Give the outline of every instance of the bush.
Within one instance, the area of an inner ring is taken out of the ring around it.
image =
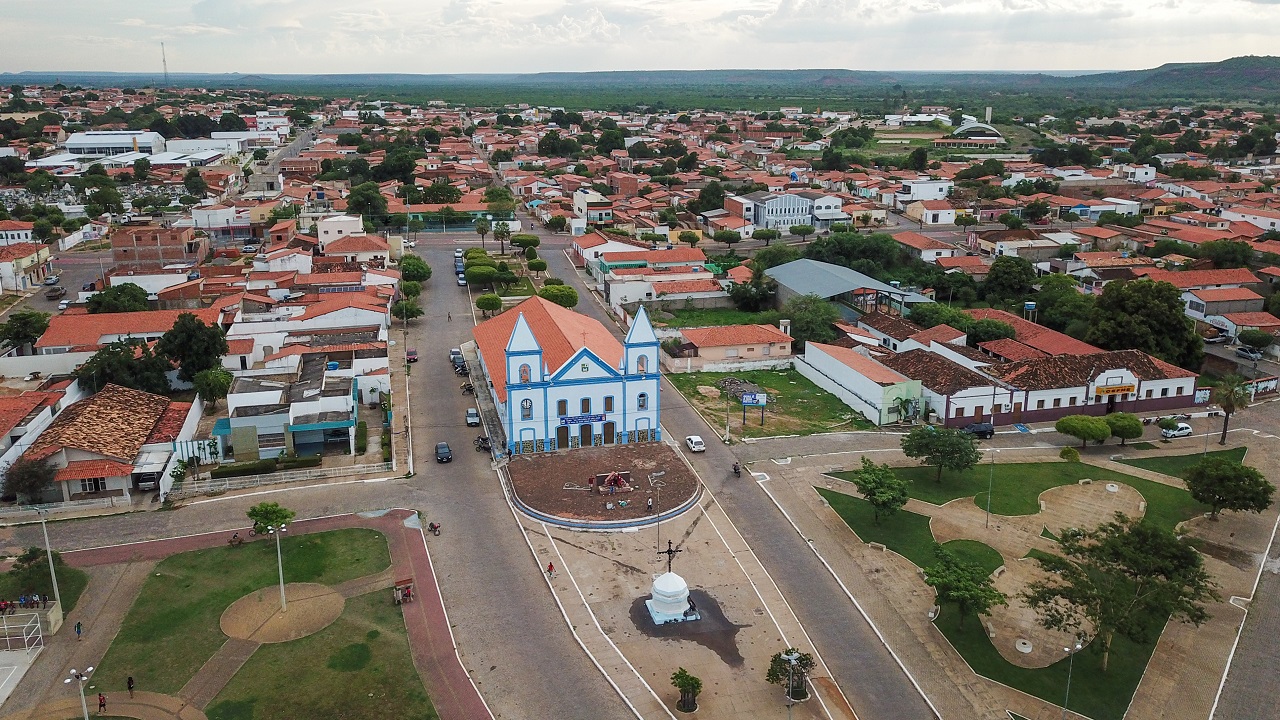
[[[368,429],[366,421],[359,421],[356,426],[355,451],[357,455],[363,455],[367,450]]]
[[[286,470],[319,466],[322,461],[321,455],[310,455],[306,456],[290,458],[284,457],[278,459],[277,464],[277,469]]]
[[[277,469],[277,460],[272,458],[249,462],[235,463],[214,468],[210,473],[211,478],[223,478],[270,473]]]
[[[1069,462],[1080,462],[1080,455],[1077,449],[1070,447],[1063,447],[1059,454],[1060,458]]]

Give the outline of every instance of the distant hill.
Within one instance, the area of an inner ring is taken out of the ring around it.
[[[1041,73],[877,71],[834,69],[779,70],[736,69],[679,71],[557,72],[526,74],[327,74],[305,75],[253,74],[172,74],[170,84],[188,87],[255,87],[267,90],[313,91],[319,93],[375,93],[394,89],[399,96],[416,92],[483,91],[485,98],[496,93],[532,91],[579,95],[601,92],[613,99],[632,97],[634,101],[669,91],[718,98],[789,99],[877,97],[910,88],[914,97],[929,91],[1074,95],[1103,99],[1154,100],[1158,99],[1271,101],[1280,99],[1280,56],[1247,56],[1211,63],[1172,63],[1150,69],[1065,76]],[[90,72],[25,72],[0,74],[0,84],[60,82],[90,86],[118,85],[155,86],[163,80],[158,74]]]

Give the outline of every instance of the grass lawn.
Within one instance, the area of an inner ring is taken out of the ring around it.
[[[736,377],[768,390],[769,404],[765,412],[765,424],[760,426],[760,408],[748,408],[744,427],[742,407],[738,402],[731,402],[729,413],[732,434],[737,436],[758,437],[793,434],[808,434],[832,431],[867,429],[872,425],[833,395],[819,388],[794,370],[777,371],[759,370],[728,373],[672,373],[665,375],[693,405],[697,406],[715,427],[722,428],[725,420],[726,404],[723,392],[719,397],[708,397],[697,391],[698,386],[713,386],[724,377]]]
[[[1097,720],[1121,720],[1155,647],[1155,642],[1139,645],[1117,634],[1112,643],[1107,672],[1101,670],[1101,651],[1092,644],[1087,645],[1075,655],[1069,709]],[[1069,663],[1065,658],[1047,668],[1029,669],[1016,666],[1005,660],[994,647],[975,616],[967,617],[962,626],[955,606],[946,605],[934,623],[977,673],[1057,705],[1063,702]]]
[[[47,569],[47,559],[41,554],[41,560],[43,571],[38,573],[39,581],[34,583],[24,583],[12,572],[0,574],[0,599],[16,600],[20,595],[34,592],[42,595],[47,594],[52,596],[52,586]],[[88,583],[88,574],[81,570],[60,564],[56,569],[60,597],[62,601],[64,616],[74,608]]]
[[[902,555],[918,566],[923,567],[935,563],[934,546],[936,542],[930,530],[928,517],[900,509],[890,517],[881,518],[879,525],[875,524],[872,506],[864,500],[821,488],[815,488],[856,534],[866,543],[877,542]]]
[[[981,567],[989,575],[1005,563],[998,551],[982,542],[964,539],[959,539],[943,543],[942,547],[949,551],[960,561]]]
[[[1187,471],[1206,457],[1202,452],[1193,454],[1120,460],[1124,464],[1185,479]],[[1235,463],[1242,464],[1248,448],[1237,448],[1208,452],[1207,456],[1211,458],[1225,458]]]
[[[759,313],[746,312],[735,308],[713,308],[705,309],[692,308],[675,310],[668,313],[655,314],[654,323],[676,328],[727,325],[756,324],[760,322],[760,317]],[[673,317],[666,317],[669,314]]]
[[[232,602],[253,591],[277,583],[276,543],[263,539],[236,548],[221,547],[178,554],[161,561],[143,587],[96,673],[107,691],[123,692],[126,676],[133,675],[141,689],[174,695],[226,640],[219,627],[220,616]],[[381,571],[391,564],[384,535],[368,529],[346,529],[337,531],[288,537],[282,544],[285,581],[334,584]]]
[[[273,720],[279,718],[394,718],[398,720],[433,720],[438,717],[413,665],[400,609],[391,603],[389,593],[379,591],[350,599],[338,620],[319,633],[291,642],[261,646],[205,711],[211,720]]]
[[[536,294],[531,278],[527,276],[523,276],[518,278],[516,283],[511,284],[498,294],[503,297],[513,297],[528,296]]]
[[[1193,500],[1185,490],[1082,463],[1063,462],[1002,464],[997,462],[994,467],[993,494],[991,508],[992,513],[1008,516],[1036,514],[1039,510],[1038,496],[1046,490],[1063,485],[1075,484],[1079,479],[1090,478],[1097,482],[1115,482],[1127,484],[1142,494],[1148,505],[1144,520],[1171,530],[1180,522],[1207,511],[1207,507]],[[910,496],[939,506],[957,498],[972,497],[979,507],[986,508],[986,493],[992,465],[985,463],[963,473],[943,472],[941,484],[935,480],[937,468],[921,466],[895,468],[895,474],[912,481]],[[851,474],[846,472],[833,475],[848,480]]]

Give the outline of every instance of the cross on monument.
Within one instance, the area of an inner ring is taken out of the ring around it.
[[[671,565],[674,555],[683,552],[683,549],[672,549],[673,542],[668,539],[668,549],[664,551],[660,551],[656,554],[667,555],[667,572],[671,573]]]

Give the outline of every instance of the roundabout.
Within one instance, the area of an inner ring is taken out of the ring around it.
[[[229,637],[265,644],[287,642],[311,635],[329,626],[341,615],[345,605],[344,596],[328,586],[314,583],[290,583],[284,586],[288,609],[281,610],[278,586],[262,588],[237,600],[222,613],[219,623],[221,631]]]

